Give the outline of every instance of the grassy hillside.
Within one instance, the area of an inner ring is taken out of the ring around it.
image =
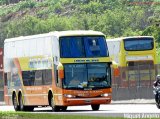
[[[148,2],[151,0],[140,0],[143,2],[136,2],[139,0],[78,0],[42,0],[42,2],[38,2],[35,0],[27,0],[25,1],[21,1],[15,4],[11,4],[7,5],[4,4],[0,6],[0,46],[3,47],[3,40],[6,38],[15,37],[25,35],[29,35],[48,32],[53,31],[65,30],[86,29],[101,31],[106,34],[107,37],[114,37],[136,35],[154,35],[157,41],[160,41],[160,29],[159,25],[160,19],[160,0],[153,0],[156,2]]]

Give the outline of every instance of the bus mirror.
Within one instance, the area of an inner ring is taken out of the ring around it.
[[[58,71],[58,75],[60,79],[63,79],[64,77],[64,70],[63,69],[59,69]]]
[[[117,77],[120,75],[120,71],[119,68],[114,68],[114,76]]]
[[[60,62],[57,67],[58,73],[58,77],[61,79],[65,78],[64,77],[64,68],[62,64]]]

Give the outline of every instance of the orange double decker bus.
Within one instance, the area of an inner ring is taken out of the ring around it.
[[[107,104],[111,102],[111,61],[109,55],[107,51],[107,47],[104,34],[100,32],[94,31],[63,31],[59,32],[54,32],[43,34],[6,39],[4,43],[4,66],[5,98],[5,102],[10,105],[13,103],[15,111],[33,111],[34,108],[40,106],[51,106],[53,111],[57,111],[66,110],[68,106],[85,105],[91,105],[93,110],[99,110],[100,104]]]

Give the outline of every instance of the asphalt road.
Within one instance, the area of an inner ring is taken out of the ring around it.
[[[101,105],[100,110],[98,111],[92,111],[90,106],[72,106],[68,107],[67,111],[63,112],[52,112],[50,107],[40,108],[35,108],[33,113],[42,113],[57,114],[61,114],[83,115],[99,116],[110,117],[122,117],[131,118],[135,117],[135,116],[139,118],[139,117],[143,118],[147,117],[152,118],[160,118],[160,109],[157,108],[155,104],[111,104],[107,105]],[[14,111],[14,110],[13,106],[0,106],[0,111]]]

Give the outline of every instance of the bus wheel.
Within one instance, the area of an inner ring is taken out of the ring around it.
[[[64,111],[66,111],[67,110],[67,106],[61,106],[61,110]]]
[[[14,92],[12,99],[13,104],[15,111],[20,111],[20,108],[18,104],[16,94]]]
[[[99,110],[100,106],[99,104],[93,104],[92,106],[91,104],[92,110],[97,111],[95,110]]]
[[[25,111],[25,107],[23,103],[22,95],[20,93],[19,99],[20,111]]]
[[[50,99],[52,110],[53,111],[58,112],[56,111],[60,111],[60,107],[55,105],[54,102],[53,94]]]

